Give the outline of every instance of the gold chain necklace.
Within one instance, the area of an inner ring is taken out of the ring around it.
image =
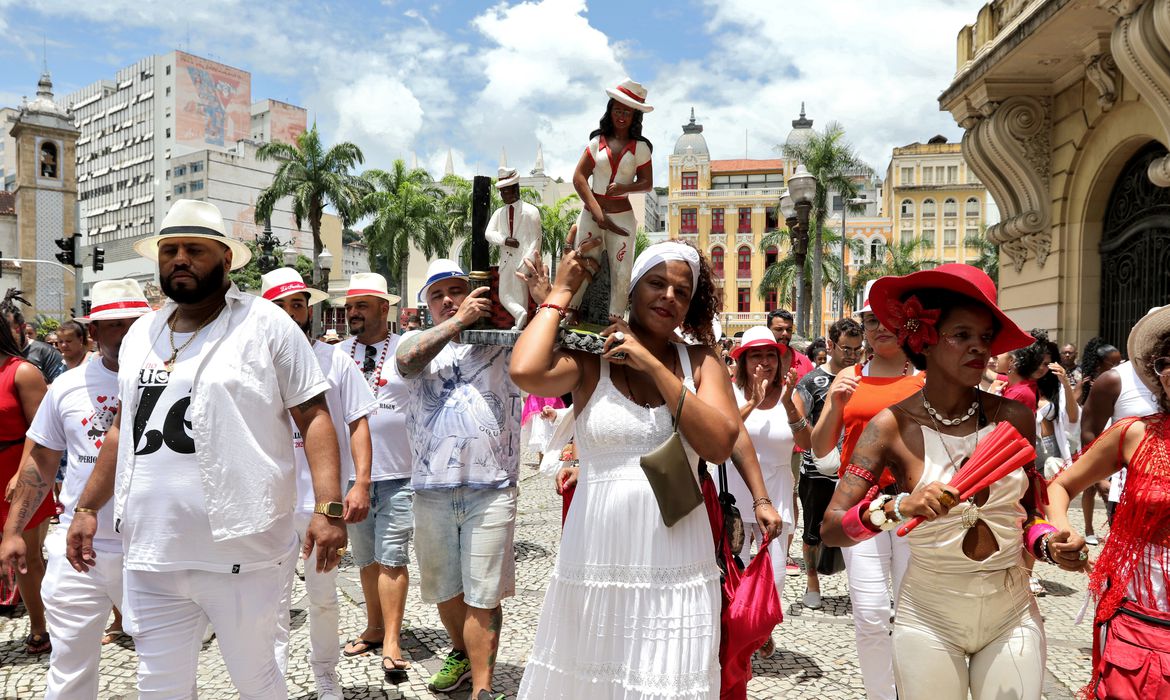
[[[164,364],[165,371],[169,373],[172,372],[179,353],[186,349],[195,339],[198,335],[218,314],[223,309],[226,304],[221,304],[201,322],[186,341],[176,348],[175,343],[175,320],[178,310],[168,319],[168,332],[169,344],[171,348],[171,356]]]

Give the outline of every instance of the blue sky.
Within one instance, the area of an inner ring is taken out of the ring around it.
[[[450,148],[460,174],[493,173],[503,147],[510,165],[527,171],[540,141],[550,174],[567,177],[605,105],[604,89],[628,74],[646,85],[656,110],[646,117],[646,134],[655,142],[657,180],[664,185],[665,160],[693,105],[715,158],[774,157],[803,101],[817,126],[838,120],[863,157],[883,175],[892,148],[941,133],[955,139],[961,134],[949,115],[938,111],[937,97],[954,76],[955,37],[962,25],[974,22],[979,0],[905,0],[901,2],[843,0],[815,3],[745,0],[681,0],[674,2],[539,0],[490,4],[449,0],[315,3],[212,0],[184,4],[146,0],[100,0],[79,4],[69,0],[0,0],[0,105],[15,106],[23,95],[32,95],[41,66],[43,41],[58,96],[114,72],[145,55],[183,48],[252,72],[252,99],[272,97],[308,107],[328,140],[354,140],[367,154],[367,165],[386,168],[394,158],[417,159],[438,175]]]

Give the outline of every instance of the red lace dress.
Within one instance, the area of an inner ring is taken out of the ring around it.
[[[1170,421],[1166,414],[1158,413],[1141,419],[1146,425],[1146,431],[1128,465],[1126,485],[1117,507],[1108,539],[1090,577],[1090,590],[1098,602],[1095,615],[1095,631],[1101,632],[1100,625],[1112,618],[1123,603],[1130,601],[1157,613],[1170,613],[1170,592],[1168,588],[1170,565]],[[1124,433],[1137,419],[1127,419],[1114,425],[1109,431],[1121,430],[1124,445]],[[1170,634],[1166,634],[1167,645],[1160,655],[1170,659]],[[1099,667],[1086,692],[1101,679]],[[1095,644],[1095,658],[1100,646]],[[1119,448],[1118,463],[1122,460]]]
[[[15,383],[16,369],[25,361],[19,358],[9,358],[0,368],[0,488],[5,488],[10,480],[18,471],[28,425],[24,415],[23,408]],[[31,529],[55,513],[55,503],[50,490],[45,499],[34,513],[26,529]],[[10,504],[0,497],[0,523],[6,521]]]

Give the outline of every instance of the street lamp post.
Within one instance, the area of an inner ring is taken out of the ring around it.
[[[815,177],[809,173],[803,164],[799,164],[788,182],[787,204],[782,197],[781,208],[788,223],[790,212],[796,226],[789,225],[797,279],[797,323],[800,334],[807,337],[809,329],[809,305],[804,283],[806,258],[809,237],[808,224],[817,181]]]
[[[865,197],[858,197],[844,200],[842,211],[841,255],[840,266],[840,277],[837,292],[837,318],[844,317],[845,302],[846,270],[846,265],[845,261],[847,246],[847,238],[846,221],[849,205],[868,204],[871,200]]]
[[[326,248],[316,257],[316,264],[320,272],[319,279],[316,286],[322,291],[328,292],[330,272],[333,264],[333,254]],[[313,326],[313,338],[319,337],[322,333],[324,306],[322,303],[320,313],[314,315]]]

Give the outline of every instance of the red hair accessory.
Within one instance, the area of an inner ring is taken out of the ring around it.
[[[936,344],[940,338],[935,327],[941,314],[940,309],[925,310],[917,297],[912,295],[903,303],[891,300],[888,304],[887,311],[895,326],[899,344],[908,344],[913,352],[920,353],[925,346]]]

